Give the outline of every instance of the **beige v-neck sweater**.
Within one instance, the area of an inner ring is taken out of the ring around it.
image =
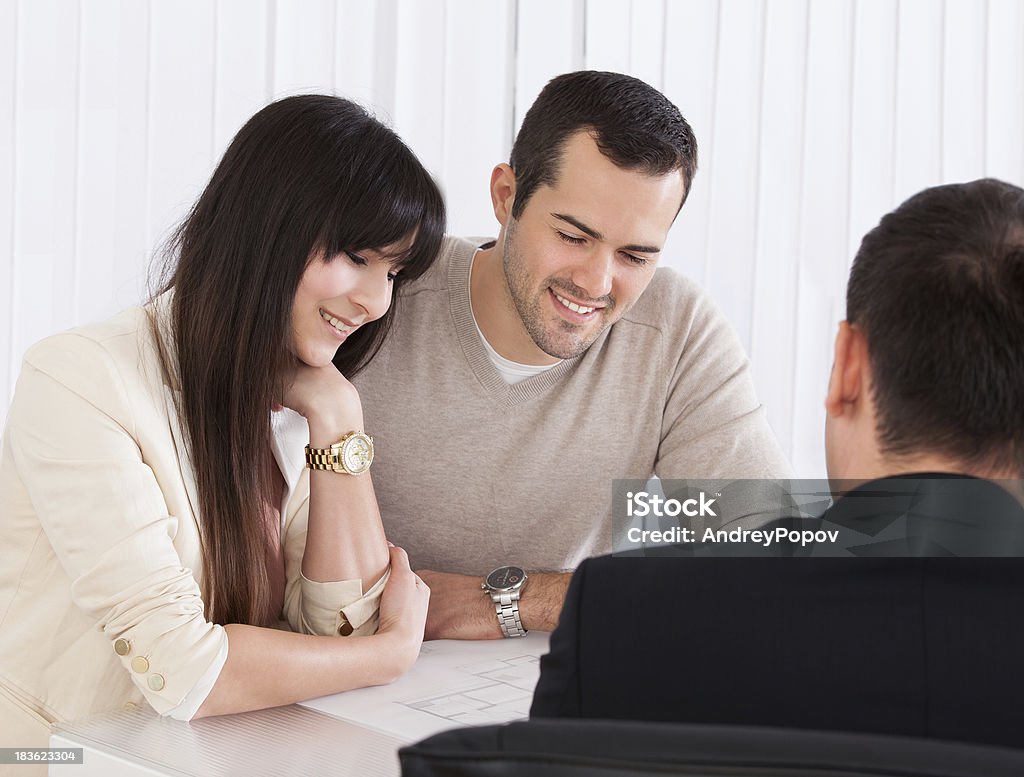
[[[408,550],[414,567],[481,575],[505,563],[517,563],[530,570],[571,570],[585,557],[610,550],[613,478],[786,478],[790,469],[757,401],[742,347],[720,312],[694,283],[669,269],[660,268],[640,300],[580,357],[564,361],[548,371],[510,387],[490,361],[472,318],[469,291],[470,261],[480,242],[448,237],[435,267],[405,289],[399,300],[395,327],[380,353],[354,381],[361,394],[367,431],[375,437],[374,483],[388,539]]]

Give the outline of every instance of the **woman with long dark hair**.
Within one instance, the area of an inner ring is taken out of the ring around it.
[[[396,287],[422,274],[438,253],[445,222],[442,196],[424,168],[395,134],[350,101],[328,96],[299,96],[277,101],[257,113],[236,135],[204,191],[171,242],[159,290],[147,306],[46,339],[28,351],[8,416],[0,469],[0,746],[45,746],[50,723],[146,701],[160,713],[182,719],[268,707],[392,680],[410,666],[419,650],[429,592],[384,536],[369,474],[374,442],[364,429],[359,396],[348,379],[372,357],[388,330]]]

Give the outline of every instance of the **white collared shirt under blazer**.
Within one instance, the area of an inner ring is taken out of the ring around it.
[[[49,724],[146,702],[162,715],[190,719],[208,695],[228,654],[226,630],[206,619],[201,595],[203,571],[195,480],[175,406],[174,382],[162,371],[147,309],[136,307],[100,324],[83,327],[42,340],[27,352],[7,420],[0,457],[0,746],[46,746]],[[303,417],[285,409],[272,415],[274,455],[287,483],[281,510],[281,540],[287,568],[282,628],[312,634],[373,633],[377,628],[379,600],[387,575],[364,592],[361,580],[318,583],[303,578],[300,567],[307,533],[309,478],[302,461],[309,430]],[[168,332],[169,293],[151,305],[161,332]]]

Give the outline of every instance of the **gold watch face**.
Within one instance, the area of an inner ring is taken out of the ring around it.
[[[372,463],[374,455],[373,443],[372,438],[363,433],[354,433],[346,438],[341,448],[340,457],[343,468],[351,474],[361,474],[367,471]]]

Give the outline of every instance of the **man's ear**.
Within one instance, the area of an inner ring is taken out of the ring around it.
[[[495,216],[502,227],[506,226],[511,214],[515,196],[516,188],[515,174],[509,164],[501,163],[494,168],[491,175],[490,186],[491,198]]]
[[[839,417],[852,410],[865,397],[869,372],[867,342],[862,331],[848,322],[842,321],[836,337],[834,360],[825,402],[826,410],[830,416]]]

